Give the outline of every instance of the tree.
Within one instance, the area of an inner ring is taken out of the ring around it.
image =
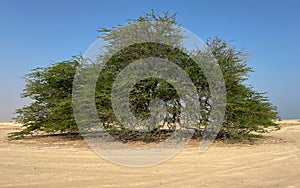
[[[167,24],[163,28],[160,24],[144,28],[136,28],[141,32],[155,37],[159,42],[163,36],[171,45],[162,44],[158,42],[138,43],[122,49],[115,53],[116,49],[120,49],[120,43],[125,42],[121,40],[132,40],[131,31],[114,29],[101,29],[103,39],[108,42],[105,53],[99,55],[99,59],[107,62],[102,68],[96,86],[95,100],[99,118],[108,131],[117,138],[121,140],[136,140],[153,141],[165,136],[165,134],[175,130],[175,124],[179,121],[181,110],[180,98],[172,85],[164,80],[153,77],[142,80],[134,85],[130,93],[129,101],[131,110],[137,118],[143,120],[149,118],[151,101],[157,98],[163,101],[168,113],[164,117],[164,122],[168,125],[168,129],[159,127],[143,132],[134,131],[127,128],[116,119],[112,108],[111,95],[113,84],[118,74],[133,61],[143,58],[156,57],[168,60],[175,63],[188,74],[195,86],[199,95],[200,110],[197,112],[201,118],[198,123],[189,126],[197,131],[196,137],[200,136],[208,122],[211,108],[209,85],[201,67],[187,54],[179,47],[183,37],[178,29]],[[276,108],[272,105],[264,94],[254,91],[252,87],[246,85],[244,81],[248,79],[248,72],[254,71],[246,65],[247,54],[239,50],[218,38],[207,39],[207,45],[211,50],[221,69],[224,77],[227,93],[227,106],[223,126],[218,137],[224,139],[229,138],[240,139],[249,138],[253,132],[259,133],[264,132],[270,127],[280,128],[272,120],[277,117]],[[16,121],[22,123],[25,129],[11,136],[22,136],[36,131],[55,132],[78,132],[72,109],[72,90],[73,82],[76,71],[76,67],[81,66],[79,57],[72,60],[57,63],[45,68],[35,69],[25,77],[27,82],[22,97],[29,97],[33,100],[31,104],[15,111],[18,115]],[[136,22],[157,21],[181,26],[176,20],[176,14],[172,15],[164,13],[161,17],[153,12],[144,15],[135,20],[128,20],[129,24]],[[93,70],[97,65],[84,65],[86,70]]]

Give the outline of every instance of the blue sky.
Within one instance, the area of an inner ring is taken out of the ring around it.
[[[20,77],[37,67],[46,66],[54,62],[70,59],[72,56],[84,53],[87,49],[96,39],[99,34],[96,30],[102,27],[110,28],[119,24],[125,24],[127,18],[136,18],[144,12],[150,12],[152,8],[159,13],[166,11],[178,13],[178,21],[182,23],[183,27],[195,33],[202,39],[217,36],[225,40],[233,40],[232,44],[238,48],[244,49],[252,54],[247,64],[255,69],[255,73],[251,73],[249,82],[257,91],[266,91],[272,103],[277,106],[282,118],[300,118],[300,78],[299,74],[300,68],[300,49],[299,45],[300,39],[300,1],[282,0],[283,1],[269,0],[260,1],[250,0],[237,1],[229,0],[208,0],[180,1],[174,0],[170,1],[164,0],[117,0],[95,1],[65,0],[34,1],[0,0],[0,21],[1,25],[0,34],[0,89],[0,120],[7,120],[11,118],[15,109],[29,102],[19,96],[24,86],[24,80]]]

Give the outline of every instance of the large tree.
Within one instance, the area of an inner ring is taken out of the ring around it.
[[[128,129],[118,122],[112,109],[111,94],[113,84],[118,74],[127,66],[134,61],[142,58],[157,57],[174,62],[188,74],[197,89],[199,96],[200,110],[197,112],[201,118],[198,124],[190,125],[200,136],[208,122],[211,108],[209,86],[202,68],[198,66],[196,62],[180,49],[173,46],[156,43],[138,43],[127,47],[115,53],[115,48],[118,48],[123,39],[128,40],[134,35],[128,31],[117,30],[119,26],[112,29],[101,29],[103,39],[108,42],[106,53],[98,57],[108,62],[102,68],[96,87],[95,100],[99,118],[110,133],[122,140],[155,140],[165,133],[161,128],[146,132],[139,132]],[[247,138],[253,133],[265,132],[269,126],[278,127],[273,121],[277,116],[276,108],[270,103],[265,94],[254,91],[252,87],[246,85],[245,81],[248,77],[248,73],[254,70],[246,65],[247,54],[238,50],[227,42],[217,38],[207,39],[207,44],[222,70],[227,90],[227,104],[223,126],[219,134],[219,138],[232,138],[236,139]],[[55,132],[78,132],[72,109],[72,88],[76,67],[81,66],[77,58],[72,60],[54,64],[48,67],[36,69],[26,76],[27,83],[21,97],[30,97],[33,102],[27,106],[17,110],[17,121],[23,124],[24,128],[21,132],[13,134],[12,136],[22,136],[36,131]],[[181,109],[180,98],[172,85],[161,79],[154,78],[139,81],[132,89],[130,93],[130,108],[134,115],[141,120],[146,119],[150,116],[149,108],[152,100],[159,97],[164,103],[168,112],[164,119],[169,128],[167,132],[175,129],[175,123],[179,121]],[[180,44],[183,37],[175,27],[165,28],[158,24],[155,29],[151,28],[139,28],[148,34],[152,32],[156,36],[163,36],[169,39],[170,44]],[[176,20],[176,16],[165,13],[161,16],[152,13],[144,15],[135,20],[130,20],[129,23],[151,21],[156,21],[180,25]],[[87,69],[92,69],[94,65],[88,65]]]

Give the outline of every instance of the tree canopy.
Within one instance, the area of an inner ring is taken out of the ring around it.
[[[176,129],[176,123],[180,118],[181,108],[180,97],[172,85],[164,80],[153,77],[142,80],[135,84],[130,93],[129,102],[132,113],[141,120],[149,118],[151,101],[158,98],[162,101],[168,112],[163,119],[167,127],[159,127],[143,132],[129,130],[117,120],[112,108],[111,95],[113,84],[119,73],[126,67],[136,60],[149,57],[156,57],[169,60],[177,65],[188,74],[197,90],[199,97],[200,110],[196,112],[201,117],[199,122],[189,126],[196,130],[195,137],[201,137],[209,118],[211,107],[209,85],[202,68],[197,65],[191,57],[175,46],[180,43],[183,37],[175,27],[164,28],[159,25],[155,28],[138,28],[148,33],[154,33],[158,41],[161,36],[167,37],[171,45],[160,44],[159,42],[138,43],[122,49],[114,53],[120,46],[120,40],[127,39],[134,36],[127,31],[118,32],[114,29],[100,29],[102,39],[108,42],[105,53],[98,57],[106,61],[98,78],[95,91],[95,101],[99,118],[110,133],[120,140],[136,140],[153,141],[165,136]],[[252,87],[245,84],[249,73],[254,70],[246,65],[248,54],[236,48],[228,42],[215,37],[208,39],[206,43],[220,67],[225,81],[227,95],[226,97],[227,103],[223,125],[218,135],[219,139],[241,139],[248,138],[254,133],[263,133],[271,127],[280,128],[273,120],[277,118],[276,108],[270,102],[264,93],[257,92]],[[50,133],[59,132],[72,133],[78,131],[72,108],[72,95],[73,83],[77,68],[80,64],[81,57],[76,57],[71,60],[53,64],[45,68],[37,68],[25,76],[27,83],[21,97],[28,97],[32,99],[32,103],[22,108],[16,110],[17,116],[16,121],[22,124],[24,128],[21,132],[13,133],[11,137],[19,137],[39,131]],[[176,20],[176,14],[164,13],[161,17],[153,12],[144,15],[135,20],[129,20],[128,23],[148,21],[157,21],[180,25]],[[94,67],[88,65],[90,69]]]
[[[21,96],[30,98],[32,102],[28,105],[22,108],[16,110],[17,116],[15,120],[21,123],[24,128],[22,131],[12,134],[11,137],[17,137],[29,134],[31,134],[36,131],[43,131],[49,133],[60,131],[61,132],[76,132],[78,131],[74,117],[72,107],[72,83],[74,78],[74,74],[79,63],[75,60],[61,62],[53,64],[45,68],[39,68],[33,69],[30,73],[25,76],[26,80],[25,88]]]

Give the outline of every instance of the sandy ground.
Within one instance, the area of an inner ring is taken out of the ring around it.
[[[19,126],[4,123],[0,124],[0,187],[273,187],[284,187],[293,188],[300,187],[300,120],[293,120],[291,121],[281,121],[282,130],[266,134],[265,138],[253,145],[247,144],[232,144],[216,143],[205,152],[201,154],[197,152],[197,143],[194,141],[181,152],[171,159],[159,165],[146,168],[133,168],[125,167],[113,164],[103,159],[97,155],[87,146],[83,140],[74,140],[58,137],[38,137],[30,140],[14,141],[7,141],[7,133],[20,129]]]

